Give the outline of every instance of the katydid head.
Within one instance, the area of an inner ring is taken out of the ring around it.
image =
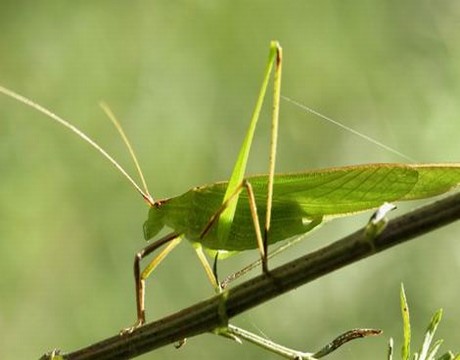
[[[163,211],[161,211],[161,207],[164,201],[159,200],[153,203],[149,211],[148,218],[144,223],[143,228],[144,236],[145,240],[149,240],[155,236],[161,231],[164,226],[164,220]]]
[[[5,95],[30,107],[43,114],[70,130],[71,131],[98,151],[111,163],[115,166],[120,173],[124,176],[141,195],[151,208],[152,207],[161,202],[155,202],[148,190],[143,174],[136,156],[132,147],[120,124],[110,109],[106,104],[102,103],[100,105],[103,110],[116,128],[126,145],[136,167],[142,183],[143,189],[139,186],[121,165],[99,145],[81,130],[75,126],[39,104],[15,92],[4,87],[0,86],[0,93]]]

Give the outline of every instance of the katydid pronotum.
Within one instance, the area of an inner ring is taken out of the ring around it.
[[[147,219],[144,224],[144,234],[146,241],[153,238],[166,226],[174,231],[155,241],[136,254],[134,268],[136,289],[137,321],[131,330],[145,323],[145,281],[158,264],[185,238],[191,241],[211,283],[217,291],[221,290],[215,269],[209,263],[203,250],[209,250],[215,257],[215,263],[220,254],[255,249],[259,250],[263,271],[268,273],[267,254],[268,245],[308,232],[326,220],[333,217],[349,215],[362,211],[377,208],[385,202],[390,202],[431,197],[448,191],[460,183],[460,164],[370,164],[323,169],[290,174],[275,174],[275,165],[282,64],[282,50],[277,42],[272,42],[262,84],[250,124],[229,181],[196,187],[177,197],[155,201],[148,190],[133,151],[120,125],[107,107],[102,107],[118,129],[130,151],[139,172],[143,188],[138,185],[117,162],[96,143],[73,125],[32,101],[10,90],[0,86],[0,92],[38,110],[71,130],[98,150],[131,182],[150,207]],[[268,175],[246,176],[245,172],[253,137],[272,72],[274,77],[272,124]],[[162,247],[162,251],[141,271],[140,260]]]

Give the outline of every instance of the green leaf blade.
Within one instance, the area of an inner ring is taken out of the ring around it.
[[[434,335],[440,322],[442,318],[442,309],[439,309],[433,316],[430,322],[426,331],[424,339],[421,350],[420,351],[420,359],[425,360],[425,359],[429,359],[428,354],[432,351],[430,351],[432,340],[433,342]]]
[[[401,310],[403,321],[403,343],[401,355],[403,360],[408,360],[410,357],[411,330],[410,324],[410,320],[409,309],[407,301],[403,284],[401,284],[400,295],[400,302]]]

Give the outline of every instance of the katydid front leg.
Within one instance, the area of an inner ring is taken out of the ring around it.
[[[137,328],[141,326],[146,322],[145,313],[145,281],[151,273],[163,260],[181,241],[181,235],[176,233],[171,233],[144,248],[135,255],[134,264],[134,272],[136,295],[137,320],[132,326],[122,330],[120,334],[130,333]],[[140,266],[141,260],[152,253],[156,250],[165,245],[167,246],[154,258],[150,262],[142,272]]]

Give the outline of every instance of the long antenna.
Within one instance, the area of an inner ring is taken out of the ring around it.
[[[407,160],[413,162],[417,162],[414,159],[393,148],[382,143],[377,140],[358,131],[346,125],[327,116],[322,114],[315,110],[301,103],[286,96],[282,96],[280,97],[305,111],[310,113],[320,118],[340,127],[341,128],[353,134],[382,148]]]
[[[119,133],[128,150],[129,153],[133,161],[141,181],[144,191],[144,193],[148,195],[152,201],[148,188],[147,184],[140,165],[134,150],[126,134],[125,133],[121,124],[117,119],[112,111],[109,106],[105,103],[101,101],[100,105],[102,109],[115,127]]]
[[[67,128],[89,144],[105,157],[111,163],[112,163],[142,196],[148,204],[152,206],[155,202],[147,190],[143,191],[140,187],[125,170],[120,164],[99,145],[82,131],[78,128],[49,110],[31,100],[0,85],[0,92],[7,96],[16,100],[40,112]]]

